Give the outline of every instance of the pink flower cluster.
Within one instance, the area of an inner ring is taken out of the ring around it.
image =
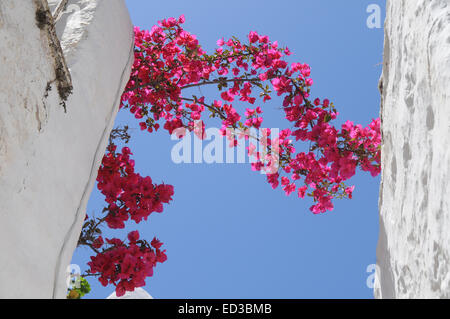
[[[116,152],[117,148],[114,144],[110,144],[107,153],[104,157],[97,176],[98,188],[106,198],[107,206],[104,210],[105,215],[96,225],[94,220],[89,223],[85,223],[87,226],[95,224],[94,234],[100,233],[97,228],[102,222],[106,222],[108,227],[113,229],[124,228],[127,220],[131,219],[137,223],[147,219],[152,212],[162,213],[163,205],[170,202],[174,193],[173,186],[164,184],[157,185],[152,183],[151,177],[143,177],[134,172],[134,161],[130,158],[131,152],[128,147],[124,147],[120,153]],[[153,275],[153,268],[158,262],[163,263],[167,258],[164,251],[160,250],[162,243],[155,238],[149,245],[145,240],[139,240],[138,230],[128,233],[128,244],[116,238],[103,240],[103,236],[88,236],[83,244],[90,246],[97,254],[91,257],[89,273],[98,276],[99,281],[105,286],[109,284],[116,285],[116,296],[121,296],[127,291],[134,291],[135,287],[144,287],[146,278]]]
[[[97,182],[97,187],[106,198],[106,202],[108,203],[106,221],[110,228],[116,229],[125,227],[125,222],[130,218],[137,223],[147,219],[152,212],[162,213],[163,209],[163,204],[169,203],[172,199],[174,192],[173,186],[165,184],[157,185],[153,183],[151,177],[143,177],[134,171],[134,162],[130,157],[132,154],[128,147],[124,147],[121,153],[116,153],[116,145],[111,145],[108,152],[104,157],[98,173]]]
[[[250,145],[249,154],[257,159],[251,166],[255,171],[265,170],[268,182],[276,189],[280,184],[287,195],[296,192],[301,199],[308,193],[316,203],[310,209],[315,213],[322,213],[333,209],[332,198],[352,198],[353,187],[346,186],[344,182],[354,176],[358,167],[376,177],[380,172],[380,120],[374,120],[367,128],[348,122],[339,129],[332,125],[338,114],[333,104],[327,99],[309,99],[312,83],[310,66],[303,63],[287,63],[284,58],[292,54],[288,48],[281,48],[276,41],[272,43],[269,38],[254,31],[249,33],[247,44],[235,38],[218,40],[215,52],[209,55],[202,49],[195,36],[184,30],[181,26],[185,19],[182,15],[178,20],[173,18],[161,21],[149,31],[135,28],[136,40],[135,61],[131,77],[122,99],[121,107],[127,108],[141,121],[140,125],[151,132],[162,119],[165,129],[171,133],[180,128],[196,132],[199,137],[203,137],[203,131],[197,131],[194,122],[200,120],[206,112],[222,121],[222,134],[229,138],[231,147],[239,144],[235,136],[227,133],[228,128],[247,130],[251,128],[260,128],[263,122],[263,111],[260,106],[248,108],[241,111],[232,105],[237,101],[254,105],[258,98],[252,95],[257,89],[262,103],[272,99],[272,92],[283,99],[282,106],[287,120],[294,129],[284,129],[278,139],[267,138],[265,152],[257,152]],[[205,97],[186,97],[182,93],[190,88],[215,84],[221,92],[219,100],[207,104]],[[303,141],[310,145],[308,152],[297,152],[293,142]]]
[[[110,284],[116,285],[116,295],[120,297],[127,291],[133,291],[137,287],[141,287],[145,286],[145,279],[153,275],[153,269],[157,263],[163,263],[167,258],[164,251],[160,250],[162,244],[158,239],[153,239],[150,245],[145,241],[139,239],[139,234],[136,230],[128,234],[129,243],[127,244],[116,238],[106,240],[108,248],[103,250],[103,252],[91,257],[91,261],[87,264],[90,266],[90,273],[99,275],[98,279],[104,287]]]

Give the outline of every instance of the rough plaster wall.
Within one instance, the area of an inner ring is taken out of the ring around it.
[[[375,285],[375,297],[380,298],[450,298],[450,88],[450,0],[388,0],[385,36],[384,68],[380,83],[382,95],[382,107],[381,111],[383,139],[382,157],[383,169],[380,197],[380,234],[377,252],[378,270]]]
[[[0,5],[0,244],[2,270],[0,274],[0,298],[65,298],[67,271],[81,229],[87,203],[118,107],[121,93],[128,79],[133,59],[133,37],[132,26],[124,0],[70,0],[69,6],[57,23],[57,29],[72,78],[74,90],[67,102],[67,114],[60,105],[60,100],[54,83],[50,91],[46,91],[47,83],[55,79],[53,64],[45,35],[36,25],[34,3],[27,0],[1,0]],[[50,0],[49,4],[53,9],[57,1]]]

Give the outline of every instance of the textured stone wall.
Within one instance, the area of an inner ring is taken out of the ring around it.
[[[2,267],[0,274],[0,298],[64,298],[66,293],[66,271],[75,248],[85,214],[85,210],[118,108],[120,97],[129,76],[133,59],[133,33],[132,26],[124,0],[69,0],[68,5],[56,23],[56,30],[72,80],[73,92],[68,98],[65,112],[58,89],[58,74],[55,68],[55,57],[46,28],[39,28],[36,13],[39,1],[19,0],[1,0],[0,5],[0,245]],[[60,1],[49,0],[50,9],[54,10]]]
[[[385,27],[384,67],[380,83],[382,98],[381,112],[383,137],[382,160],[383,169],[379,203],[380,209],[380,233],[377,255],[378,270],[376,278],[375,296],[379,298],[450,298],[450,84],[450,0],[387,0],[387,17]]]

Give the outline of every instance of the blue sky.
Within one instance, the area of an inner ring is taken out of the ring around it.
[[[351,181],[356,187],[353,200],[335,201],[335,211],[315,217],[309,210],[312,201],[285,196],[281,190],[273,191],[262,175],[252,172],[248,164],[174,164],[171,159],[171,149],[175,143],[165,131],[155,134],[142,133],[135,129],[130,146],[133,152],[137,170],[143,176],[149,175],[157,183],[164,182],[175,186],[174,201],[160,214],[152,214],[147,223],[137,225],[132,222],[127,226],[129,230],[139,229],[142,237],[150,239],[156,236],[164,242],[168,257],[166,262],[157,266],[154,276],[147,280],[146,290],[156,298],[373,298],[373,291],[365,285],[369,275],[366,271],[368,265],[375,263],[378,234],[378,200],[379,178],[372,178],[369,174],[359,173]],[[345,1],[325,0],[281,0],[276,2],[263,0],[193,1],[158,1],[126,0],[134,24],[147,29],[163,18],[186,14],[185,29],[197,35],[203,47],[210,51],[215,47],[217,39],[234,35],[243,39],[251,29],[267,35],[292,51],[291,61],[310,63],[314,81],[313,96],[332,99],[340,113],[338,124],[350,120],[366,125],[374,118],[378,117],[380,100],[377,85],[381,70],[383,43],[383,29],[369,29],[366,25],[368,4],[379,4],[384,15],[385,0],[349,0]],[[264,127],[283,127],[287,124],[278,108],[280,100],[264,105],[266,115]],[[105,298],[113,291],[113,287],[102,287],[95,279],[90,279],[92,291],[87,298]],[[95,188],[86,213],[100,212],[104,204],[102,196]],[[90,252],[82,247],[76,251],[72,262],[84,268]],[[119,112],[117,123],[127,123],[136,129],[138,123],[125,112]],[[216,98],[214,91],[205,90],[204,94]],[[111,235],[124,236],[123,232],[115,232]]]

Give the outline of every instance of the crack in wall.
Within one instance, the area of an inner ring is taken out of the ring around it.
[[[73,89],[72,80],[63,52],[61,45],[56,33],[54,19],[49,7],[47,0],[34,0],[36,8],[36,21],[38,28],[46,33],[51,54],[54,60],[55,81],[57,82],[57,86],[62,105],[66,112],[66,102]]]

